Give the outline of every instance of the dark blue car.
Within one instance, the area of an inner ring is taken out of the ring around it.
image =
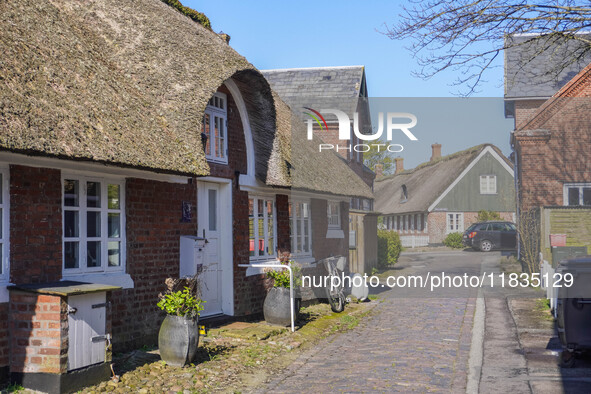
[[[517,229],[513,223],[504,221],[490,221],[472,224],[463,234],[463,244],[476,250],[487,252],[495,249],[512,250],[516,249],[517,241]]]

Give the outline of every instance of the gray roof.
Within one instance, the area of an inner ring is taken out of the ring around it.
[[[364,66],[343,66],[339,67],[328,67],[260,70],[273,89],[293,110],[297,114],[301,116],[304,107],[310,107],[318,110],[332,108],[339,109],[348,114],[352,120],[352,115],[357,109],[359,97],[367,97],[365,82]]]
[[[497,151],[501,157],[504,157],[497,147],[487,144],[483,144],[428,162],[424,163],[413,169],[378,179],[374,181],[375,210],[384,214],[426,212],[430,206],[486,147],[490,146]],[[406,185],[407,197],[406,202],[402,197],[402,185]]]
[[[505,70],[504,75],[506,99],[533,98],[549,98],[591,62],[591,53],[583,53],[588,49],[585,44],[578,40],[545,39],[535,35],[524,34],[506,37],[506,45],[512,46],[505,50]]]

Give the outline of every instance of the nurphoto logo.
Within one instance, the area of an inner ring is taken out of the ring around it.
[[[417,125],[417,117],[411,113],[395,112],[388,112],[385,117],[383,112],[379,112],[378,117],[378,128],[376,132],[372,134],[366,134],[361,132],[359,126],[359,116],[357,112],[353,114],[353,123],[345,112],[335,109],[322,109],[318,111],[308,107],[303,108],[308,111],[303,113],[311,117],[307,122],[307,136],[308,140],[312,140],[313,136],[313,125],[315,121],[320,128],[320,132],[328,131],[328,126],[323,114],[331,114],[336,116],[338,124],[338,140],[351,141],[351,123],[352,123],[354,135],[358,140],[365,141],[375,141],[381,138],[384,131],[384,123],[386,123],[386,141],[392,141],[395,131],[401,131],[410,141],[418,141],[418,138],[409,130]],[[378,152],[384,150],[394,153],[402,152],[404,148],[401,144],[367,143],[340,145],[336,144],[322,143],[319,146],[319,151],[328,150],[343,150],[359,152],[368,152],[372,146],[376,147]],[[407,120],[401,123],[400,120]]]

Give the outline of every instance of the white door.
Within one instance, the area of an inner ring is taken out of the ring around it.
[[[109,340],[106,335],[106,292],[98,292],[68,297],[68,323],[69,327],[68,332],[69,349],[68,350],[68,371],[73,370],[95,364],[105,362],[105,350]]]
[[[207,241],[203,253],[203,267],[200,276],[202,299],[206,301],[201,316],[213,315],[222,313],[222,263],[220,245],[222,231],[221,224],[225,222],[220,217],[221,212],[220,207],[220,187],[217,183],[203,182],[198,182],[198,218],[199,236],[204,234]],[[227,211],[223,214],[230,214]]]

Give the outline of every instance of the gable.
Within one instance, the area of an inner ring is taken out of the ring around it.
[[[487,147],[474,161],[442,195],[433,205],[430,210],[472,212],[476,212],[480,210],[486,210],[500,212],[510,212],[515,210],[515,193],[513,171],[504,160],[492,148]],[[480,177],[484,175],[494,175],[496,179],[496,194],[480,194]]]

